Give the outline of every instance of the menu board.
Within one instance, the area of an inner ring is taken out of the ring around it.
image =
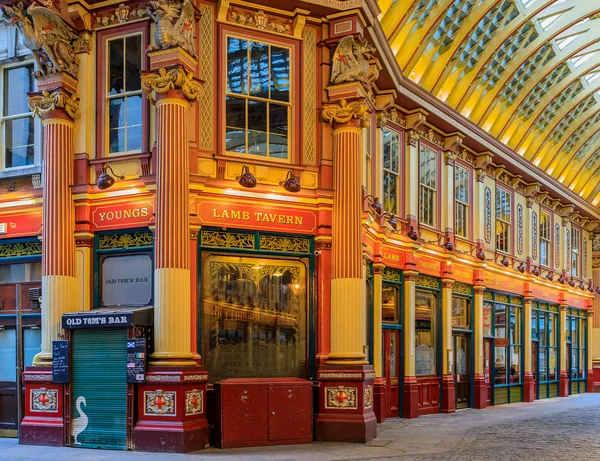
[[[56,340],[52,342],[52,383],[69,383],[69,341],[65,340]]]
[[[146,355],[146,339],[144,338],[127,339],[127,383],[144,383],[145,379]]]

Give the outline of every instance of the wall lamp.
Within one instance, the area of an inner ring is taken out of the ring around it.
[[[479,244],[471,245],[468,251],[467,250],[460,252],[463,254],[470,254],[472,255],[474,250],[477,250],[475,254],[476,257],[482,262],[486,260],[486,254],[482,244],[477,243]]]
[[[566,280],[564,276],[564,271],[560,276],[558,280],[559,283],[563,284],[567,281]]]
[[[362,199],[367,201],[370,208],[379,216],[380,216],[384,213],[383,206],[379,200],[379,198],[369,194],[370,195],[367,195]]]
[[[507,255],[502,255],[502,259],[498,262],[505,267],[508,267],[510,264],[510,262],[506,256]]]
[[[526,268],[526,263],[522,261],[521,261],[519,265],[518,265],[516,269],[521,273],[524,273]],[[513,263],[513,268],[515,262],[518,262],[516,261],[514,262]]]
[[[430,241],[427,243],[435,243],[439,244],[442,239],[445,239],[444,243],[440,245],[442,247],[448,251],[450,251],[450,252],[454,250],[454,245],[450,238],[446,235],[442,235],[441,237],[436,240]]]
[[[540,276],[541,274],[540,268],[537,266],[536,266],[532,269],[531,273],[535,276]]]
[[[589,279],[588,282],[588,288],[587,288],[590,293],[593,293],[594,291],[593,283],[592,279]]]
[[[286,179],[279,183],[285,190],[292,193],[296,193],[300,191],[301,187],[299,179],[295,176],[293,170],[289,170],[287,174]]]
[[[120,180],[125,180],[125,176],[115,174],[114,170],[108,165],[104,166],[100,175],[97,179],[97,185],[98,189],[103,190],[110,188],[115,182],[114,176]],[[114,177],[107,173],[106,170],[110,170]]]
[[[256,177],[251,173],[247,165],[243,165],[241,175],[235,177],[237,181],[242,187],[248,188],[252,188],[256,187],[257,183]]]

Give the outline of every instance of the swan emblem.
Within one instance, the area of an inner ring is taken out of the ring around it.
[[[76,407],[79,417],[73,420],[72,427],[72,434],[74,438],[74,445],[80,445],[80,442],[78,440],[78,435],[86,429],[88,425],[88,417],[81,408],[82,402],[84,406],[87,406],[85,397],[81,396],[76,399]]]

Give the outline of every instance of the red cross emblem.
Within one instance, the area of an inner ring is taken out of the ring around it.
[[[341,390],[336,394],[335,398],[338,402],[339,406],[344,406],[347,400],[348,400],[348,395],[347,397],[346,393]]]
[[[168,403],[162,398],[162,395],[158,395],[155,400],[154,403],[154,404],[158,409],[158,411],[162,413],[162,407]]]
[[[39,401],[42,405],[44,409],[46,408],[46,404],[50,402],[50,400],[47,396],[46,392],[44,392],[40,394]]]
[[[194,408],[196,408],[198,405],[198,400],[195,393],[192,396],[191,403]]]

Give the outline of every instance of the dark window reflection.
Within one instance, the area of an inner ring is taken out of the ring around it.
[[[27,65],[4,70],[4,106],[1,114],[4,118],[2,125],[4,133],[4,168],[11,168],[22,167],[35,164],[35,122],[28,107],[28,98],[27,93],[34,91],[34,83],[32,75],[34,65]]]

